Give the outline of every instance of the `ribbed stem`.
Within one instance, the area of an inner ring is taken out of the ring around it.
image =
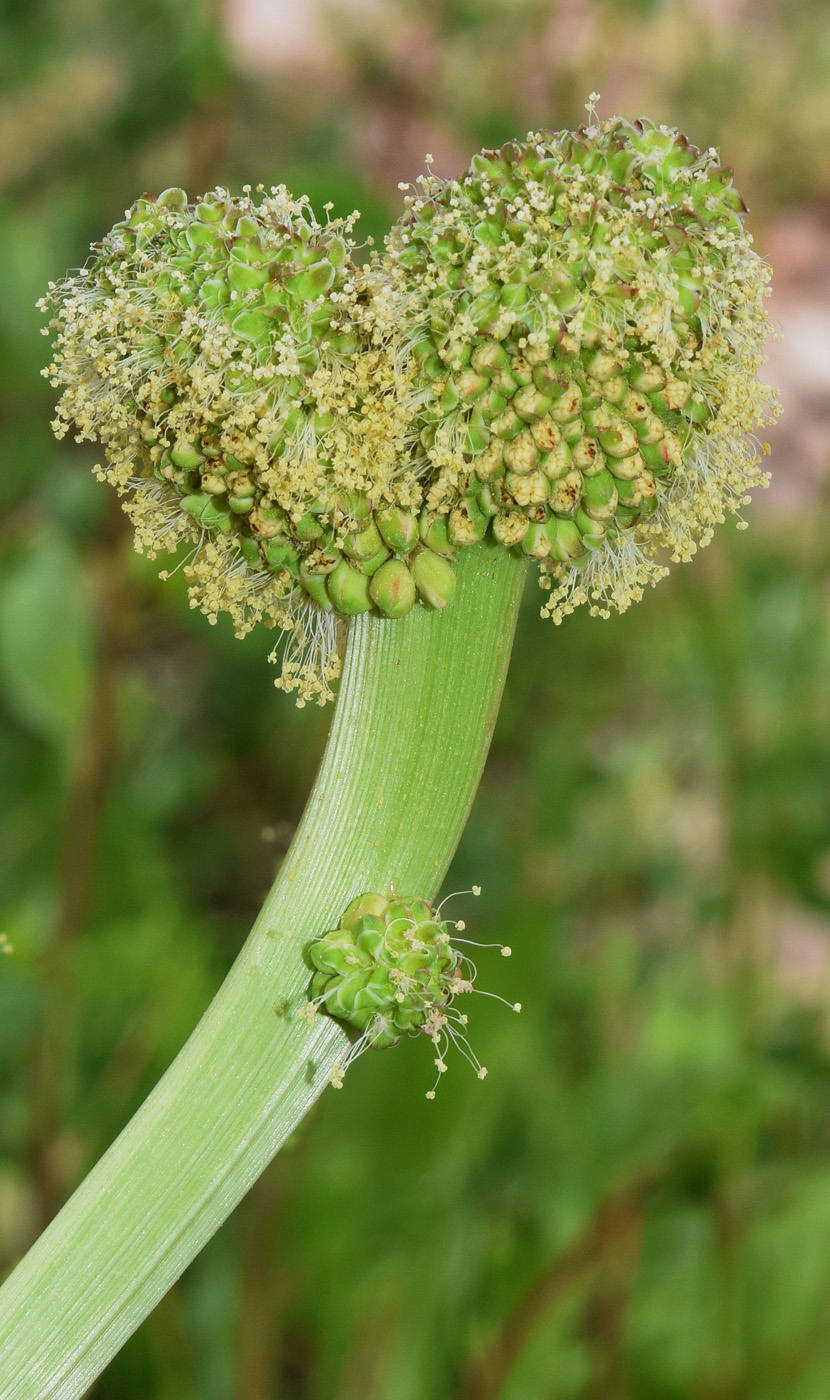
[[[306,941],[332,927],[353,896],[397,881],[400,891],[430,897],[437,891],[465,823],[488,750],[508,663],[525,566],[498,547],[482,545],[460,552],[457,599],[440,615],[417,607],[403,622],[361,617],[352,623],[345,671],[328,746],[300,828],[254,928],[225,982],[186,1045],[149,1098],[0,1291],[0,1394],[4,1400],[66,1400],[82,1393],[221,1224],[327,1084],[332,1064],[347,1050],[347,1036],[329,1017],[299,1018],[310,976],[301,952]]]

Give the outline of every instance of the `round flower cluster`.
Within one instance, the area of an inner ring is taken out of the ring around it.
[[[438,608],[450,600],[455,580],[445,550],[435,554],[421,538],[419,515],[422,493],[405,452],[407,383],[395,366],[395,308],[388,285],[360,276],[352,261],[351,220],[317,224],[306,201],[294,201],[282,186],[256,200],[217,190],[191,205],[180,188],[140,199],[97,247],[86,270],[51,288],[42,305],[55,312],[56,354],[48,372],[63,391],[55,427],[62,436],[74,422],[78,437],[101,440],[107,457],[98,473],[125,495],[139,550],[151,554],[192,542],[187,564],[191,601],[212,619],[229,611],[240,636],[261,619],[285,628],[292,637],[283,660],[282,686],[325,699],[339,668],[339,620],[372,608],[388,617],[401,617],[420,598]]]
[[[409,352],[414,363],[413,402],[419,432],[416,465],[428,482],[427,509],[446,518],[450,543],[466,545],[487,535],[540,561],[546,586],[557,585],[547,609],[557,618],[589,599],[595,612],[623,609],[664,572],[664,551],[686,560],[728,512],[739,511],[749,489],[767,482],[748,432],[771,417],[768,391],[756,378],[769,325],[764,306],[769,272],[742,227],[743,203],[714,151],[699,152],[674,130],[615,118],[571,133],[537,134],[476,157],[458,181],[426,177],[388,241],[388,264],[409,296]]]
[[[742,227],[743,204],[714,151],[699,152],[674,130],[615,118],[600,123],[590,106],[591,123],[575,133],[537,134],[476,157],[458,181],[425,176],[388,240],[386,255],[361,268],[354,262],[353,218],[318,223],[307,202],[278,187],[235,198],[220,188],[191,204],[180,188],[142,198],[94,250],[87,268],[53,285],[44,301],[57,341],[47,374],[62,391],[54,430],[102,442],[106,461],[96,470],[124,496],[140,551],[191,547],[183,563],[192,602],[213,621],[226,610],[241,636],[260,620],[285,630],[280,686],[323,703],[339,673],[344,621],[364,611],[395,620],[418,604],[441,609],[453,598],[455,551],[487,538],[539,562],[554,619],[586,600],[597,614],[625,608],[666,572],[665,559],[686,560],[765,478],[752,430],[775,417],[775,403],[757,376],[770,326],[764,307],[769,273]]]
[[[404,1034],[426,1030],[429,1034],[447,1011],[454,996],[472,987],[462,974],[461,955],[451,945],[449,929],[427,902],[419,898],[388,897],[377,892],[359,896],[342,915],[338,928],[309,944],[308,959],[314,970],[309,997],[330,1014],[367,1035],[370,1044],[379,1049],[396,1043]]]
[[[474,992],[475,965],[452,945],[448,922],[441,919],[440,911],[421,898],[398,897],[392,885],[389,894],[365,893],[353,901],[342,915],[338,928],[313,941],[307,948],[308,963],[314,970],[307,1003],[300,1015],[312,1015],[321,1009],[360,1033],[343,1062],[333,1066],[332,1082],[340,1088],[346,1069],[366,1048],[383,1048],[396,1044],[403,1035],[425,1034],[439,1051],[435,1062],[439,1077],[446,1070],[445,1053],[451,1043],[457,1047],[483,1080],[487,1073],[466,1040],[467,1017],[452,1005],[457,995]],[[510,956],[510,948],[497,944],[504,956]],[[465,928],[463,921],[453,922],[458,933]],[[426,1097],[434,1098],[434,1086]]]

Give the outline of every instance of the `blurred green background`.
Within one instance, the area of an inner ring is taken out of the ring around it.
[[[473,1009],[471,1039],[491,1073],[480,1085],[459,1060],[430,1104],[431,1058],[421,1042],[362,1059],[341,1094],[328,1093],[224,1228],[92,1389],[97,1400],[819,1400],[830,1397],[830,490],[830,16],[824,0],[636,0],[342,0],[335,4],[237,0],[223,11],[192,0],[3,0],[0,16],[0,720],[0,1276],[10,1268],[135,1109],[188,1035],[236,953],[302,812],[330,719],[274,691],[268,633],[240,643],[189,611],[180,579],[164,586],[132,550],[119,508],[90,474],[94,451],[51,439],[52,390],[38,375],[47,355],[34,302],[145,189],[282,182],[343,214],[360,207],[364,234],[381,238],[428,149],[439,173],[456,173],[474,150],[540,125],[578,125],[589,90],[602,93],[601,110],[678,124],[698,145],[719,144],[751,206],[750,227],[777,271],[773,310],[786,334],[769,367],[788,410],[773,439],[774,489],[750,509],[751,531],[722,530],[716,543],[624,617],[604,623],[576,614],[559,630],[537,617],[542,595],[530,583],[491,761],[446,888],[483,884],[483,897],[454,905],[476,937],[510,942],[513,961],[482,953],[481,983],[525,1004],[520,1019],[482,998]]]

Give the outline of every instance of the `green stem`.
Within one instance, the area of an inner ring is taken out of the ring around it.
[[[306,941],[332,927],[353,896],[397,882],[400,890],[430,897],[438,890],[463,828],[487,754],[505,677],[526,567],[497,546],[465,549],[458,560],[459,586],[455,602],[439,615],[418,607],[401,623],[362,617],[352,623],[345,671],[328,746],[300,828],[251,934],[218,994],[176,1060],[137,1114],[0,1290],[0,1395],[6,1400],[65,1400],[81,1395],[225,1219],[321,1092],[348,1044],[344,1031],[328,1017],[298,1018],[310,976],[301,954]]]

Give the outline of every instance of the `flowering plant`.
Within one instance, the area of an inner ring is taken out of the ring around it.
[[[745,231],[730,173],[671,129],[597,118],[576,133],[540,133],[477,157],[457,181],[425,177],[390,235],[385,254],[357,266],[351,220],[321,223],[283,188],[235,197],[220,189],[191,204],[180,189],[141,199],[94,251],[87,268],[52,287],[45,301],[57,339],[49,375],[63,391],[56,428],[102,442],[99,472],[120,491],[143,552],[185,546],[191,601],[213,621],[226,610],[241,634],[261,620],[287,634],[280,683],[304,700],[330,698],[346,655],[328,747],[300,829],[253,931],[211,1007],[153,1094],[1,1290],[0,1341],[8,1400],[79,1396],[233,1208],[329,1081],[339,1083],[357,1048],[425,1031],[441,1051],[445,1034],[466,1050],[465,1023],[452,1004],[473,982],[433,901],[460,835],[483,767],[506,673],[515,620],[529,561],[537,559],[555,620],[583,601],[599,614],[626,607],[665,572],[665,558],[686,559],[764,478],[753,432],[776,411],[757,375],[769,326],[764,309],[768,273]]]

